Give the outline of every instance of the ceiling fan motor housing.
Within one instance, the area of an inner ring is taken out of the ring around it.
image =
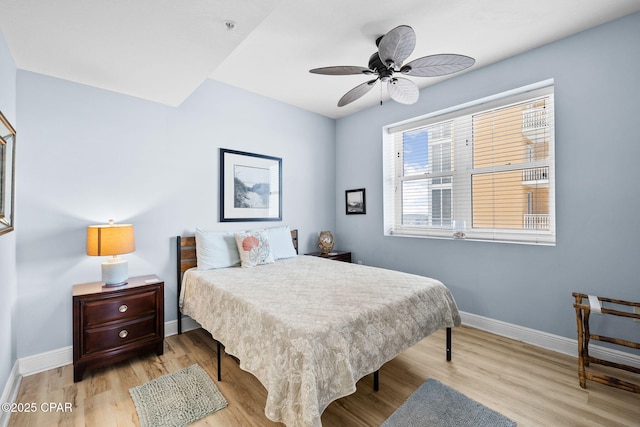
[[[374,52],[370,57],[368,65],[369,69],[374,70],[379,76],[381,81],[385,82],[390,79],[394,72],[393,68],[386,66],[382,61],[379,56],[378,52]]]

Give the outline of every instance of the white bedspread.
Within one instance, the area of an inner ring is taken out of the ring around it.
[[[459,326],[461,321],[454,299],[448,289],[439,281],[425,277],[377,268],[307,256],[300,256],[252,268],[236,267],[206,271],[188,270],[184,276],[181,297],[182,312],[198,322],[225,346],[227,352],[239,358],[241,368],[255,375],[268,391],[265,413],[269,419],[291,426],[321,426],[320,416],[329,403],[356,391],[355,384],[360,378],[377,370],[386,362],[440,328]]]

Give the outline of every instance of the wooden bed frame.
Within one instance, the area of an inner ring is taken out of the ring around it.
[[[180,298],[183,273],[189,269],[197,266],[196,243],[195,236],[177,236],[177,306],[178,334],[182,334],[182,315],[180,309]],[[446,360],[451,362],[452,352],[452,331],[450,327],[446,327]],[[222,381],[221,372],[221,343],[213,337],[216,342],[217,348],[217,359],[218,381]],[[291,231],[291,238],[297,254],[298,252],[298,230],[295,229]],[[378,370],[373,373],[373,384],[375,392],[379,390],[379,372]]]

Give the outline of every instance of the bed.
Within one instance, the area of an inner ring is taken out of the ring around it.
[[[454,300],[448,289],[438,280],[400,272],[297,254],[297,230],[287,230],[295,248],[295,255],[251,268],[231,267],[202,270],[197,268],[196,241],[194,237],[177,237],[178,263],[178,320],[181,333],[181,313],[193,317],[218,343],[218,374],[220,379],[220,342],[225,346],[225,352],[238,358],[241,368],[253,374],[267,390],[265,413],[270,420],[292,426],[321,426],[320,415],[332,401],[355,392],[357,380],[373,372],[377,388],[377,372],[382,365],[435,331],[447,328],[446,360],[451,360],[451,327],[460,326],[461,320]]]

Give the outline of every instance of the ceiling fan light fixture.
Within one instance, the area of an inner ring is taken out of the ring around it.
[[[368,75],[375,74],[379,76],[374,80],[363,83],[350,90],[338,102],[339,107],[345,106],[366,94],[378,80],[386,83],[390,96],[394,101],[405,104],[412,104],[418,101],[419,90],[413,81],[405,78],[393,78],[394,73],[415,77],[435,77],[459,72],[472,66],[476,61],[472,58],[464,55],[452,54],[440,54],[427,56],[416,59],[403,66],[403,62],[409,57],[415,48],[416,40],[415,32],[410,26],[402,25],[393,29],[376,40],[378,51],[373,53],[369,59],[368,68],[353,66],[345,66],[323,67],[310,70],[310,73],[330,75],[364,74]]]

